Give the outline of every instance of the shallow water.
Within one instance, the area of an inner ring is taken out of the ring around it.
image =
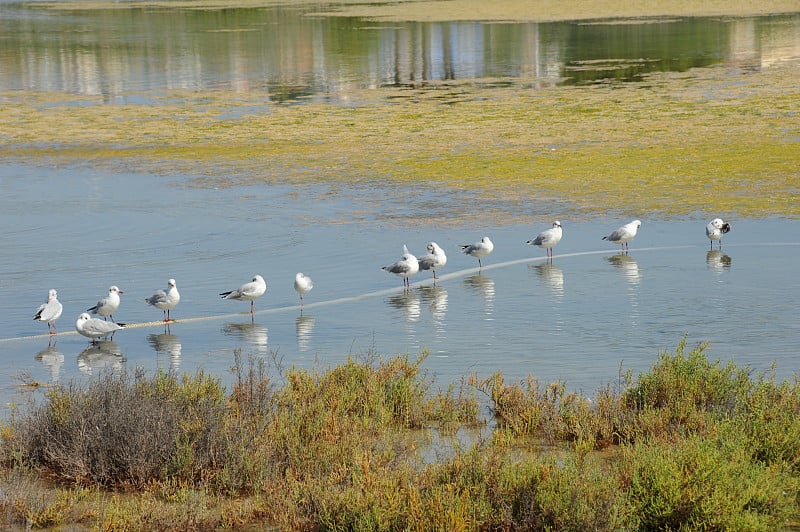
[[[779,378],[796,372],[800,332],[797,316],[800,221],[779,219],[734,219],[722,252],[709,253],[703,219],[647,219],[627,257],[599,238],[627,221],[615,217],[574,219],[568,199],[487,203],[475,192],[416,186],[411,190],[388,183],[214,186],[215,180],[189,175],[145,175],[106,172],[92,168],[12,165],[0,163],[0,243],[0,404],[15,404],[42,394],[42,389],[19,388],[19,382],[87,381],[105,368],[169,368],[188,373],[203,367],[228,383],[235,350],[274,360],[282,366],[329,366],[354,355],[431,352],[424,365],[442,387],[474,372],[484,378],[499,370],[510,380],[532,374],[544,381],[561,380],[591,396],[598,387],[617,381],[621,370],[644,371],[686,334],[690,344],[710,340],[710,355],[766,372],[774,361]],[[383,26],[346,19],[306,17],[294,9],[238,10],[207,12],[138,9],[56,12],[0,3],[0,90],[47,90],[106,95],[111,99],[146,101],[159,91],[177,88],[267,90],[271,101],[347,95],[347,87],[415,84],[443,79],[510,79],[551,83],[581,83],[614,78],[630,80],[649,70],[678,70],[718,63],[760,68],[780,60],[800,57],[800,16],[735,19],[683,19],[612,24],[395,24]],[[114,284],[124,291],[116,320],[134,325],[161,319],[161,311],[147,306],[143,300],[173,276],[183,296],[172,326],[133,326],[96,347],[74,332],[74,321]],[[410,292],[380,267],[401,257],[403,243],[420,255],[430,239],[440,243],[450,259],[435,287],[428,273],[417,276]],[[217,294],[248,281],[257,272],[270,284],[251,319],[247,303],[222,301]],[[566,234],[551,266],[544,261],[544,252],[523,243],[551,224],[551,216],[561,219]],[[55,339],[32,316],[51,288],[56,288],[65,309]],[[497,246],[478,272],[476,261],[459,253],[457,244],[474,242],[486,233]],[[302,311],[291,283],[299,270],[316,281]],[[484,208],[512,214],[520,223],[477,222],[476,212]]]
[[[372,195],[353,190],[331,196],[320,210],[316,192],[261,185],[220,189],[196,188],[186,176],[110,175],[90,170],[0,166],[0,221],[5,229],[0,264],[0,355],[5,362],[0,373],[0,401],[15,404],[40,391],[20,390],[21,375],[42,383],[84,380],[102,368],[143,367],[152,373],[158,366],[189,373],[202,368],[229,382],[234,350],[279,360],[283,366],[323,367],[343,361],[349,355],[431,352],[424,366],[442,387],[472,373],[485,377],[499,370],[510,380],[532,374],[544,381],[560,380],[590,396],[602,385],[618,382],[619,368],[646,371],[661,351],[671,349],[687,333],[690,344],[710,340],[710,356],[766,372],[774,361],[778,377],[789,377],[796,371],[800,332],[797,314],[800,286],[796,281],[800,223],[781,219],[735,220],[721,251],[709,253],[703,220],[644,220],[628,256],[600,239],[627,219],[561,220],[566,233],[551,266],[544,261],[544,252],[524,243],[549,224],[438,228],[413,212],[405,224],[374,210]],[[143,302],[173,276],[183,296],[168,331],[161,325],[131,328],[117,333],[112,342],[93,347],[74,331],[74,321],[115,283],[125,292],[115,319],[132,324],[160,320],[162,313]],[[380,268],[400,257],[404,243],[421,255],[428,240],[435,240],[448,252],[449,261],[435,287],[429,273],[412,278],[416,283],[405,293],[400,280]],[[247,303],[221,300],[217,293],[240,286],[256,273],[262,274],[270,286],[251,321]],[[57,288],[64,308],[57,338],[48,338],[46,325],[30,319],[50,288]],[[457,244],[474,242],[487,233],[496,245],[479,273],[476,261],[458,252]],[[292,284],[296,270],[309,274],[316,283],[302,310]],[[360,221],[364,211],[373,212],[372,221]],[[380,196],[394,191],[373,189]]]

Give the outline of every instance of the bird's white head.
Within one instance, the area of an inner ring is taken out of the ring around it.
[[[554,226],[552,227],[557,227],[561,228],[562,227],[560,222],[559,220],[555,220],[552,225]]]
[[[50,289],[48,293],[48,300],[51,300],[57,298],[57,290],[55,289]]]
[[[176,287],[176,283],[175,279],[172,279],[172,278],[168,280],[168,286],[172,288]]]
[[[112,293],[123,294],[124,292],[114,285],[112,285],[109,289],[109,293]]]

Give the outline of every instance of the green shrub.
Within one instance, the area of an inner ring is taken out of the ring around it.
[[[774,530],[781,527],[792,514],[797,511],[795,482],[781,467],[772,467],[751,460],[750,453],[741,439],[705,438],[694,434],[685,440],[670,444],[658,443],[642,443],[626,448],[620,461],[620,473],[629,483],[630,496],[637,509],[642,528],[648,530]]]
[[[674,354],[661,353],[658,363],[647,373],[639,376],[637,383],[625,392],[625,400],[629,408],[651,413],[644,420],[650,419],[653,432],[678,433],[694,433],[708,431],[709,419],[726,419],[735,411],[738,402],[747,395],[750,387],[749,370],[737,368],[732,362],[723,366],[720,361],[710,362],[704,354],[707,344],[701,344],[686,354],[686,337],[678,345]],[[640,423],[640,430],[647,431],[647,423]],[[658,411],[654,417],[652,411]]]

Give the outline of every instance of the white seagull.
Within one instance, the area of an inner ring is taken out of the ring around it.
[[[713,244],[715,240],[719,242],[719,247],[721,250],[722,242],[722,235],[728,233],[731,229],[730,224],[725,222],[719,218],[715,218],[708,223],[706,227],[706,234],[711,242],[711,248],[713,251]]]
[[[545,230],[538,234],[536,238],[525,242],[530,245],[534,245],[546,249],[547,258],[552,258],[552,248],[558,244],[562,238],[563,233],[560,221],[557,220],[552,223],[552,228]]]
[[[294,282],[294,288],[298,293],[300,298],[301,306],[304,304],[303,299],[304,295],[312,290],[314,285],[312,279],[300,272],[298,272],[295,277]]]
[[[494,245],[488,236],[484,236],[479,242],[467,245],[461,245],[461,251],[466,254],[477,258],[479,263],[479,268],[482,268],[481,258],[490,254],[493,250]]]
[[[636,236],[638,229],[641,225],[641,220],[635,220],[624,225],[606,236],[602,237],[602,240],[606,240],[613,243],[621,245],[623,250],[628,250],[629,248],[628,242]]]
[[[250,313],[254,315],[254,300],[262,296],[267,291],[267,284],[261,275],[255,275],[250,282],[244,284],[236,290],[220,293],[223,299],[242,301],[250,301],[251,305]]]
[[[433,278],[435,279],[439,278],[436,272],[436,268],[441,268],[445,266],[447,262],[447,258],[443,249],[435,242],[429,242],[427,245],[428,254],[424,255],[418,259],[419,271],[430,270],[433,272]]]
[[[173,321],[170,316],[170,310],[176,307],[180,300],[180,295],[177,289],[175,279],[169,279],[168,284],[167,291],[158,290],[151,296],[145,300],[149,304],[164,311],[164,322]]]
[[[104,317],[110,317],[113,322],[113,314],[118,308],[121,302],[119,295],[125,293],[116,286],[114,285],[108,289],[108,296],[101,298],[95,306],[86,310],[92,314],[98,314]]]
[[[57,300],[57,293],[56,289],[49,289],[47,302],[39,306],[33,318],[33,320],[47,322],[49,334],[56,334],[57,330],[54,322],[61,316],[63,308],[61,303]]]
[[[95,339],[112,335],[117,331],[125,328],[125,325],[89,317],[91,316],[85,312],[79,316],[75,326],[78,333],[91,339],[94,344]]]
[[[409,287],[410,285],[409,277],[415,274],[419,271],[419,263],[417,258],[409,252],[409,251],[405,244],[403,247],[404,251],[403,255],[401,259],[389,265],[382,267],[383,270],[397,275],[403,278],[404,287]]]

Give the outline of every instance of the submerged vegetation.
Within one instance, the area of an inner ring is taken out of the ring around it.
[[[77,523],[99,529],[209,529],[257,524],[295,530],[541,530],[773,530],[796,523],[800,510],[800,386],[706,358],[703,344],[689,350],[683,341],[642,376],[623,375],[617,385],[603,387],[592,400],[568,391],[563,383],[540,385],[534,378],[507,384],[500,373],[484,378],[474,375],[443,391],[422,370],[425,358],[365,356],[325,370],[288,369],[275,384],[263,359],[237,357],[231,391],[203,372],[181,377],[168,373],[101,376],[87,386],[63,385],[50,390],[43,402],[21,413],[3,429],[0,523],[6,526],[44,527]]]

